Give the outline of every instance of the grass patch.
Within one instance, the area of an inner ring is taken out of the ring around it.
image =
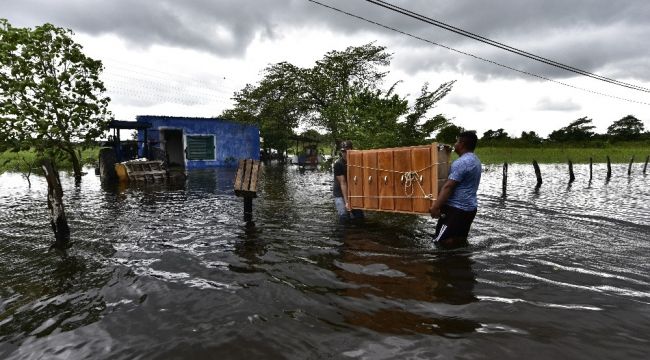
[[[608,146],[596,148],[584,147],[541,147],[531,148],[497,147],[481,147],[480,143],[475,152],[483,164],[498,164],[506,162],[511,163],[531,163],[536,160],[540,163],[565,163],[569,160],[575,163],[589,163],[591,157],[594,163],[605,163],[608,155],[613,163],[628,163],[633,155],[636,162],[645,162],[647,156],[650,155],[650,146],[641,144],[631,145]]]
[[[29,150],[25,151],[19,151],[17,152],[7,151],[0,153],[0,173],[3,172],[13,171],[18,172],[25,172],[30,166],[38,172],[40,173],[40,163],[42,159],[34,150]],[[80,162],[84,165],[94,164],[98,161],[99,147],[92,147],[84,149],[80,149],[81,153]],[[63,156],[56,160],[56,165],[59,170],[72,170],[72,164],[67,156]]]

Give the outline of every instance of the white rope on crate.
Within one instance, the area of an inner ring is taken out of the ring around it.
[[[365,169],[401,174],[401,181],[404,185],[404,192],[405,196],[368,196],[360,195],[348,196],[351,198],[400,198],[423,199],[435,200],[432,193],[427,194],[422,185],[423,177],[421,173],[435,165],[448,164],[445,162],[439,162],[437,163],[433,163],[417,171],[401,171],[389,169],[384,169],[352,164],[348,164],[349,167],[355,167]],[[414,192],[413,182],[417,184],[421,192],[422,196],[413,196]]]

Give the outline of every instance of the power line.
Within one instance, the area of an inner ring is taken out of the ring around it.
[[[133,95],[141,99],[156,99],[176,103],[187,103],[190,99],[194,103],[204,104],[217,102],[230,103],[233,101],[232,100],[221,97],[205,95],[200,93],[184,91],[170,91],[169,89],[163,88],[139,86],[136,87],[131,83],[125,81],[113,80],[106,83],[107,92],[109,95],[113,93],[117,95]]]
[[[160,92],[169,93],[175,92],[185,94],[190,93],[188,94],[200,95],[206,97],[214,97],[218,98],[230,95],[229,94],[216,90],[200,87],[182,82],[169,81],[165,82],[156,80],[152,80],[144,78],[135,78],[119,73],[113,74],[106,72],[103,77],[106,84],[110,84],[116,82],[120,82],[133,88],[145,88]]]
[[[232,99],[228,97],[236,90],[227,87],[222,83],[233,81],[221,75],[214,76],[215,81],[206,82],[183,72],[170,72],[109,58],[103,58],[110,61],[104,63],[104,70],[102,76],[109,95],[113,95],[117,98],[123,97],[148,101],[155,101],[187,105],[192,104],[217,104],[221,105],[232,104]],[[178,79],[178,77],[187,79]]]
[[[196,77],[187,74],[183,72],[171,72],[153,68],[133,63],[127,62],[113,58],[108,57],[104,57],[103,60],[109,60],[110,62],[122,64],[123,65],[117,65],[117,67],[132,69],[130,70],[137,73],[137,71],[133,70],[133,67],[137,67],[143,70],[164,75],[164,79],[168,79],[169,76],[178,77],[185,77],[189,79],[194,82],[201,83],[207,86],[212,86],[212,84],[206,83],[204,81],[196,79]],[[223,78],[218,80],[220,82],[224,81],[232,83],[233,81],[232,79],[227,77],[223,74],[211,73],[214,78]]]
[[[167,84],[174,83],[188,87],[189,86],[200,89],[222,93],[225,95],[233,93],[237,90],[222,85],[218,86],[193,78],[183,74],[176,74],[168,73],[169,75],[165,77],[154,74],[153,73],[167,74],[164,72],[158,71],[154,69],[142,67],[141,68],[152,72],[152,74],[143,73],[124,66],[116,65],[112,65],[110,66],[105,66],[103,74],[107,76],[117,76],[131,79],[141,81],[144,79],[147,81]],[[176,78],[182,76],[189,78],[189,81]],[[131,77],[130,75],[124,75],[124,73],[130,73],[135,74]],[[115,67],[120,68],[119,72]],[[217,80],[219,83],[221,80]]]
[[[389,26],[380,23],[346,11],[327,5],[315,0],[306,0],[318,5],[358,19],[384,28],[410,37],[433,45],[438,46],[457,53],[464,55],[516,72],[543,80],[551,82],[571,88],[585,92],[611,98],[627,102],[645,105],[650,105],[650,103],[641,101],[633,100],[592,90],[587,89],[552,79],[530,72],[522,70],[506,65],[463,51],[423,38]]]
[[[453,26],[392,4],[386,2],[381,0],[366,0],[366,1],[381,7],[410,17],[415,19],[435,26],[473,39],[478,41],[501,49],[533,60],[571,72],[585,76],[616,85],[643,92],[650,92],[650,89],[645,88],[640,86],[624,82],[596,74],[540,56],[510,46],[482,36]]]

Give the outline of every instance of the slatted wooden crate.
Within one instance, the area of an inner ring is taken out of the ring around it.
[[[430,145],[372,150],[347,150],[347,172],[348,194],[351,207],[355,209],[422,214],[428,213],[433,200],[437,198],[440,189],[446,180],[449,172],[451,153],[451,147],[434,143]]]
[[[235,179],[234,191],[237,196],[244,197],[257,197],[257,186],[261,164],[259,160],[245,159],[247,160],[240,160]]]
[[[134,160],[121,163],[115,164],[115,170],[119,180],[122,181],[147,182],[151,182],[164,181],[169,176],[163,166],[163,162],[159,160],[144,161],[140,160]]]

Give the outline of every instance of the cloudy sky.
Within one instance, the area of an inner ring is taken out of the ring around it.
[[[434,86],[449,80],[457,80],[454,89],[433,111],[453,119],[454,123],[481,133],[489,129],[504,128],[511,136],[532,130],[544,136],[578,118],[587,116],[593,119],[598,132],[605,132],[608,125],[628,114],[634,114],[650,129],[650,93],[613,85],[521,57],[386,9],[364,0],[318,0],[324,4],[404,32],[399,33],[305,0],[0,0],[0,16],[8,19],[13,26],[32,27],[46,22],[72,29],[88,55],[104,62],[105,70],[103,77],[112,101],[110,107],[117,119],[134,120],[136,115],[216,116],[232,105],[232,92],[259,80],[261,71],[268,64],[287,61],[299,66],[311,66],[327,52],[372,42],[385,46],[393,56],[386,88],[399,79],[398,93],[413,99],[426,81]],[[650,85],[650,0],[386,0],[386,2],[516,48],[589,72],[646,88]]]

